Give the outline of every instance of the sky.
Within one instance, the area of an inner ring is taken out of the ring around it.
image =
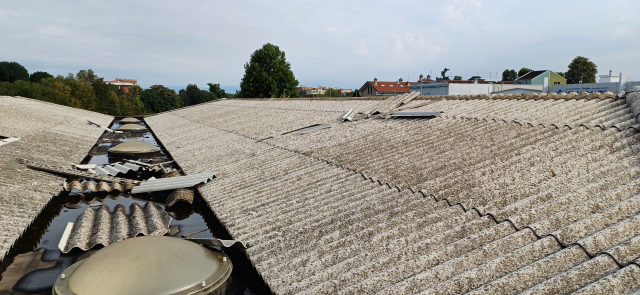
[[[466,79],[477,74],[487,79],[494,78],[506,69],[530,68],[534,70],[566,71],[569,63],[577,56],[587,57],[597,65],[599,74],[626,72],[635,81],[640,80],[640,0],[578,1],[515,0],[503,1],[463,0],[433,1],[351,1],[347,0],[253,1],[118,1],[20,1],[9,0],[0,2],[0,61],[17,61],[31,72],[46,71],[56,76],[91,69],[106,80],[117,78],[136,78],[142,87],[160,84],[179,90],[192,82],[205,89],[207,83],[218,83],[231,92],[235,92],[244,74],[244,64],[248,62],[252,53],[266,43],[272,43],[284,51],[297,81],[306,86],[332,86],[350,89],[360,88],[367,80],[395,81],[400,79],[415,81],[420,74],[436,76],[446,67],[452,76],[459,75]]]

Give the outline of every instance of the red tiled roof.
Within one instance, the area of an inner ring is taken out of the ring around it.
[[[398,82],[392,81],[394,82],[384,81],[377,81],[377,85],[374,85],[374,81],[367,81],[377,92],[396,93],[406,93],[410,92],[409,83],[407,82]]]

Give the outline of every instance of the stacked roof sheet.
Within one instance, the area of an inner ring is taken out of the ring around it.
[[[0,136],[21,138],[20,140],[0,146],[0,205],[0,260],[4,257],[7,251],[49,201],[53,195],[57,195],[63,188],[61,184],[64,178],[49,173],[32,170],[17,162],[16,158],[24,158],[43,163],[68,167],[81,161],[103,132],[100,128],[86,124],[87,120],[98,122],[103,125],[107,125],[112,121],[112,117],[78,109],[16,97],[0,97]]]
[[[441,97],[421,110],[445,110],[441,117],[400,120],[369,119],[353,123],[334,124],[332,128],[304,135],[286,134],[255,142],[255,135],[265,126],[294,124],[295,116],[258,114],[251,122],[234,121],[233,127],[224,119],[202,114],[217,104],[186,109],[148,118],[147,122],[186,174],[200,173],[215,165],[218,178],[199,189],[233,237],[252,244],[246,253],[274,292],[281,294],[304,293],[405,293],[443,294],[462,293],[506,294],[621,293],[640,289],[640,214],[640,140],[634,115],[625,100],[609,95],[576,95],[522,96],[518,99],[500,96]],[[225,106],[225,118],[240,117],[252,110],[250,102],[242,101],[234,110]],[[304,111],[312,120],[318,112]],[[265,107],[270,102],[255,102],[256,106]]]

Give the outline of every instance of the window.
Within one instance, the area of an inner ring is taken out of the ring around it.
[[[404,85],[400,85],[400,87],[404,87]]]
[[[390,87],[394,87],[395,86],[391,84]]]
[[[554,85],[561,85],[560,82],[554,82]]]
[[[386,85],[382,84],[380,85],[383,87]]]

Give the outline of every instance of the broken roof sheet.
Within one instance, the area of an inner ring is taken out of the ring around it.
[[[334,125],[331,129],[298,137],[276,135],[259,143],[252,139],[252,129],[262,129],[263,123],[286,124],[292,119],[283,115],[258,117],[250,123],[235,121],[236,127],[214,116],[191,116],[201,112],[196,108],[145,119],[186,174],[199,173],[215,165],[218,179],[198,189],[234,238],[251,244],[246,253],[274,293],[415,293],[444,294],[469,292],[482,293],[585,293],[612,290],[628,291],[640,287],[640,272],[636,261],[640,258],[640,218],[636,211],[640,204],[640,138],[633,113],[625,100],[597,94],[577,95],[433,97],[439,100],[423,108],[445,110],[442,116],[431,119],[392,120],[374,119]],[[228,107],[226,117],[240,117],[253,105],[245,100],[233,111]],[[262,107],[270,102],[254,103]],[[289,102],[278,101],[279,107]]]
[[[53,196],[58,194],[63,188],[61,184],[64,178],[49,173],[32,170],[17,162],[15,158],[24,158],[54,165],[71,167],[81,161],[103,132],[102,129],[86,124],[87,119],[107,126],[112,121],[113,117],[92,112],[44,102],[24,98],[0,96],[0,134],[13,137],[20,137],[19,141],[0,146],[0,205],[0,259],[2,259],[18,237],[22,234]]]
[[[148,201],[144,206],[134,203],[129,206],[129,214],[126,214],[125,205],[119,204],[111,211],[108,206],[102,205],[96,209],[89,207],[82,214],[76,218],[75,222],[69,224],[59,245],[60,250],[66,254],[74,248],[78,248],[86,251],[98,245],[108,246],[113,243],[140,235],[151,236],[161,236],[169,232],[169,226],[172,218],[166,211],[159,206]]]

